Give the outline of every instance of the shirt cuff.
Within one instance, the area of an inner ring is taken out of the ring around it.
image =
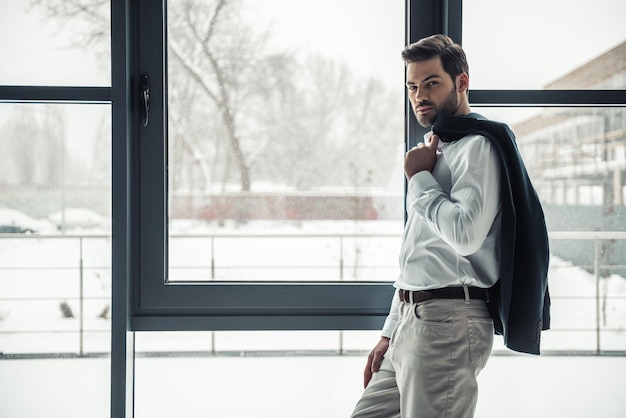
[[[385,322],[381,332],[381,336],[384,337],[391,338],[392,333],[396,325],[397,321],[388,317]]]
[[[417,173],[412,176],[408,183],[407,193],[409,198],[409,202],[413,203],[427,190],[440,187],[438,183],[430,171],[425,170]]]

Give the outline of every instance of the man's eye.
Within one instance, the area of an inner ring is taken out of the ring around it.
[[[437,85],[439,83],[435,82],[432,82],[428,83],[429,88],[430,87],[433,87]]]
[[[415,86],[408,86],[408,88],[407,86],[408,90],[415,90],[418,88]]]

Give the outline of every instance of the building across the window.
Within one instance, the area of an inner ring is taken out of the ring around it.
[[[626,163],[626,107],[604,108],[567,107],[563,108],[544,108],[535,116],[516,124],[513,128],[529,171],[544,204],[575,205],[624,206]],[[621,44],[547,85],[545,89],[575,90],[588,89],[603,90],[626,89],[626,41]]]
[[[543,203],[548,227],[551,231],[626,231],[626,205],[626,107],[555,107],[541,109],[537,115],[523,121],[512,127],[517,137],[519,146],[532,179]],[[626,41],[544,87],[546,89],[575,90],[609,90],[626,89]],[[626,271],[622,266],[626,264],[626,243],[622,240],[602,240],[597,247],[593,240],[581,241],[556,240],[551,242],[551,253],[593,270],[595,252],[599,251],[601,275],[606,276],[615,273],[624,275]]]

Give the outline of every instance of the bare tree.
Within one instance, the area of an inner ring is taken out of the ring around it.
[[[344,64],[316,55],[271,51],[271,25],[258,19],[254,22],[246,21],[241,0],[182,0],[170,5],[168,12],[169,144],[171,155],[179,156],[170,166],[173,190],[190,186],[197,190],[208,190],[210,186],[238,178],[240,191],[250,191],[253,176],[255,181],[286,182],[300,191],[324,185],[361,185],[386,182],[391,168],[384,161],[396,162],[392,155],[403,135],[396,128],[403,125],[393,120],[403,115],[391,103],[400,100],[375,80],[358,76]],[[79,42],[92,43],[108,39],[108,15],[102,8],[103,0],[58,0],[34,2],[62,21],[79,16],[89,22]]]
[[[70,46],[81,47],[87,46],[98,49],[103,59],[111,54],[106,54],[110,49],[110,0],[30,0],[31,7],[35,7],[42,8],[49,17],[56,19],[58,26],[58,30],[72,33],[74,36]]]
[[[176,3],[170,7],[168,17],[168,49],[175,62],[170,62],[170,97],[178,97],[189,105],[202,98],[194,92],[190,92],[189,79],[195,83],[195,88],[199,87],[221,118],[222,126],[225,130],[231,153],[229,157],[235,160],[239,172],[242,191],[250,189],[250,170],[246,163],[238,135],[233,101],[230,96],[237,88],[237,78],[231,77],[235,59],[244,44],[235,36],[241,33],[241,27],[235,24],[237,19],[235,2],[227,0],[207,1],[188,0]],[[81,47],[108,46],[110,37],[109,0],[32,0],[31,5],[44,9],[48,16],[57,19],[61,25],[71,24],[78,35],[72,45]],[[173,139],[182,143],[172,147],[186,154],[185,163],[195,164],[203,177],[210,172],[208,163],[199,157],[201,153],[194,137],[186,133],[190,124],[198,123],[189,120],[178,106],[170,106],[169,110]],[[204,177],[201,182],[206,185],[210,179]],[[199,140],[206,139],[206,135]]]
[[[14,115],[3,125],[0,142],[7,155],[11,155],[10,164],[13,168],[11,173],[7,173],[7,177],[12,179],[18,184],[26,186],[38,185],[47,186],[58,186],[65,180],[64,172],[67,162],[67,150],[64,141],[64,134],[65,124],[60,109],[46,105],[42,107],[28,108],[16,108]]]
[[[401,100],[375,79],[366,79],[358,76],[344,64],[318,55],[309,56],[300,64],[276,57],[276,77],[272,100],[266,101],[264,106],[254,102],[247,102],[251,114],[256,108],[266,113],[255,115],[257,120],[271,120],[257,135],[264,138],[268,143],[253,162],[262,173],[277,181],[288,178],[297,189],[304,190],[321,186],[361,186],[386,185],[396,159],[394,155],[398,150],[402,140]]]
[[[240,55],[246,46],[241,40],[245,38],[245,31],[241,30],[242,26],[236,25],[238,18],[234,1],[218,0],[211,5],[195,0],[188,0],[181,3],[179,7],[170,9],[168,29],[168,42],[169,50],[186,72],[206,94],[213,104],[221,119],[222,125],[226,131],[226,137],[240,176],[241,190],[246,191],[250,190],[250,169],[244,157],[236,122],[236,103],[233,102],[232,95],[239,87],[240,79],[234,70],[238,68],[236,63],[241,61]],[[235,26],[240,30],[234,31]]]
[[[22,112],[14,117],[2,127],[2,147],[8,155],[13,157],[4,163],[12,167],[11,172],[6,174],[5,178],[13,178],[19,185],[30,185],[35,184],[35,180],[36,160],[33,155],[39,133],[36,125],[32,123],[32,118]]]

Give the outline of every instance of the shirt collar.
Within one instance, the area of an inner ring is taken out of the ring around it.
[[[425,142],[434,134],[432,130],[430,131],[428,131],[423,137]],[[446,144],[445,142],[440,140],[437,147],[438,151],[441,151],[444,147]]]

